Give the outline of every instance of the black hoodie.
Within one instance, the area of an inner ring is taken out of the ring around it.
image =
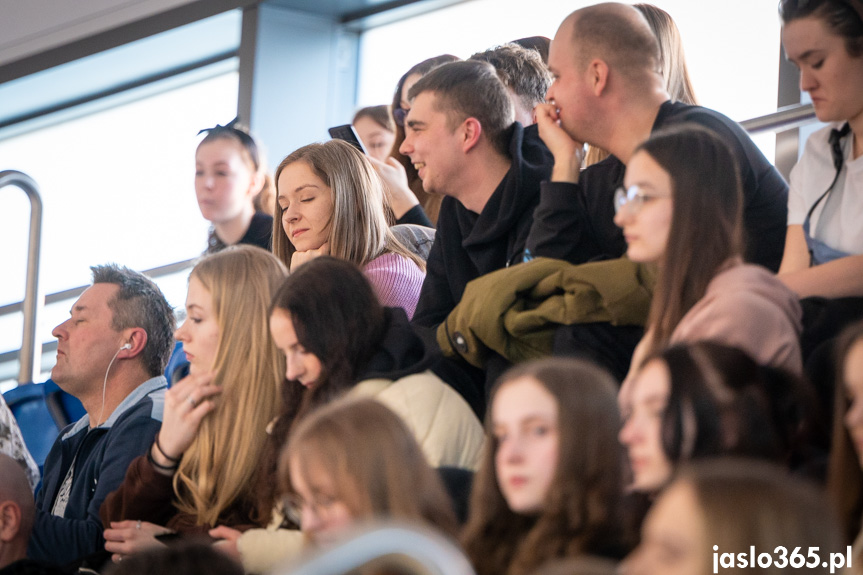
[[[527,236],[533,220],[533,212],[539,202],[540,183],[550,178],[554,158],[540,139],[536,125],[524,128],[517,121],[511,128],[509,152],[512,162],[510,169],[496,189],[480,214],[470,211],[453,197],[445,197],[442,202],[438,221],[436,238],[427,262],[427,272],[413,320],[414,325],[434,328],[443,321],[460,300],[468,282],[482,275],[522,261]]]

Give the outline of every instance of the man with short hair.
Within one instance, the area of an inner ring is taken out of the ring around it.
[[[14,571],[13,564],[25,560],[28,539],[33,525],[34,515],[34,503],[27,476],[19,463],[8,455],[0,453],[0,574]]]
[[[550,173],[552,157],[539,139],[535,127],[524,128],[514,121],[513,107],[506,89],[490,64],[477,61],[463,61],[446,64],[425,75],[409,91],[411,107],[405,122],[406,137],[400,149],[416,166],[426,192],[446,195],[441,205],[436,238],[427,262],[427,273],[413,320],[413,324],[432,328],[441,323],[460,300],[466,285],[472,279],[522,260],[525,242],[539,197],[539,185]]]
[[[615,190],[622,185],[625,166],[637,145],[661,128],[686,122],[698,124],[717,134],[731,148],[741,172],[744,197],[744,224],[747,260],[778,271],[784,247],[788,186],[740,126],[716,111],[671,101],[659,68],[659,45],[644,17],[632,6],[609,2],[576,10],[563,21],[550,46],[549,65],[554,79],[546,97],[549,103],[536,107],[540,135],[553,153],[555,162],[550,183],[545,183],[528,242],[529,255],[553,257],[579,264],[600,257],[620,257],[627,249],[620,229],[613,224]],[[580,172],[584,142],[609,151],[612,156]]]
[[[93,266],[93,285],[83,292],[72,308],[70,318],[56,327],[52,333],[58,339],[57,360],[51,377],[61,388],[79,399],[87,412],[82,419],[63,430],[46,458],[42,486],[37,496],[36,520],[28,551],[29,557],[64,564],[77,562],[89,555],[103,551],[104,541],[99,509],[106,496],[121,484],[130,462],[150,447],[161,424],[164,394],[167,384],[162,374],[173,348],[174,313],[159,288],[142,274],[115,265]]]
[[[550,74],[538,51],[522,47],[514,43],[507,43],[472,55],[469,60],[485,61],[492,65],[509,93],[515,112],[515,119],[525,127],[535,123],[534,107],[545,102],[545,95],[551,81]]]

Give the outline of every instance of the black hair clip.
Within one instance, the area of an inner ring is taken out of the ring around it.
[[[258,147],[251,135],[244,129],[236,126],[239,124],[239,117],[237,116],[227,124],[223,126],[219,124],[211,128],[200,129],[197,135],[205,133],[209,136],[227,132],[235,136],[249,152],[257,170],[260,165]]]

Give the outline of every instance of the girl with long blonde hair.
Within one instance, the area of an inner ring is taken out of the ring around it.
[[[109,552],[122,555],[156,544],[156,536],[167,532],[202,533],[219,523],[242,529],[267,524],[270,513],[258,511],[256,492],[261,457],[266,443],[266,426],[280,411],[281,386],[284,380],[285,360],[276,347],[268,330],[268,309],[273,295],[286,275],[285,267],[273,256],[260,248],[240,246],[204,258],[192,270],[186,304],[188,318],[176,333],[190,363],[190,374],[166,393],[163,426],[148,454],[133,461],[120,488],[105,499],[101,512]]]

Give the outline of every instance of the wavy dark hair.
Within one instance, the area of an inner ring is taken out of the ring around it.
[[[322,256],[307,262],[288,277],[274,296],[270,313],[280,310],[289,314],[299,342],[307,351],[315,355],[322,363],[322,372],[318,381],[309,390],[295,382],[289,383],[286,392],[289,396],[291,405],[299,405],[302,413],[314,407],[327,403],[356,383],[356,378],[372,357],[385,333],[387,321],[384,309],[364,275],[354,264],[331,256]]]
[[[709,341],[676,345],[648,357],[642,365],[658,360],[664,363],[670,373],[670,390],[661,425],[662,446],[667,457],[676,464],[684,461],[721,455],[729,455],[765,459],[789,467],[797,467],[807,462],[816,444],[824,442],[824,431],[819,413],[812,407],[816,404],[814,391],[807,382],[780,369],[760,365],[745,352],[737,348]]]
[[[498,443],[494,437],[491,409],[486,417],[487,445],[471,492],[470,513],[462,539],[463,545],[478,575],[519,575],[530,572],[549,560],[587,554],[618,557],[627,543],[621,499],[623,491],[623,451],[617,439],[620,418],[616,400],[617,385],[610,374],[589,362],[568,358],[549,358],[515,366],[500,377],[491,394],[490,405],[501,388],[523,376],[534,379],[554,397],[558,406],[559,453],[557,467],[541,513],[536,516],[519,515],[509,508],[497,482],[495,461]]]

